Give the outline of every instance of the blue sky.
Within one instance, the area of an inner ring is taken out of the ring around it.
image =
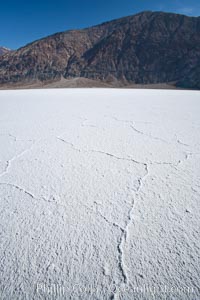
[[[64,31],[70,29],[82,28],[98,24],[102,22],[129,15],[145,10],[159,10],[184,14],[192,16],[200,16],[200,0],[116,0],[59,0],[55,1],[51,0],[6,0],[1,2],[0,13],[0,45],[15,49],[20,47],[32,41],[59,31]]]

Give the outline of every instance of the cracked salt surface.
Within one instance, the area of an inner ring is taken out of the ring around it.
[[[0,299],[7,299],[146,299],[200,299],[199,283],[200,263],[199,221],[200,209],[199,199],[200,191],[200,146],[199,115],[200,111],[199,92],[187,91],[77,89],[57,90],[0,91],[0,110],[0,150]]]

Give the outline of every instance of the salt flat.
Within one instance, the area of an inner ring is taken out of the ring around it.
[[[200,92],[190,91],[86,89],[37,90],[0,91],[0,295],[0,299],[120,299],[126,300],[141,299],[200,299],[200,241],[199,237],[200,225]]]

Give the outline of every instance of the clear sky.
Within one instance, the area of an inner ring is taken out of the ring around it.
[[[15,49],[20,47],[32,41],[60,31],[64,31],[70,29],[77,29],[86,27],[124,16],[130,15],[145,10],[150,10],[174,12],[194,16],[200,16],[200,0],[55,0],[2,0],[0,8],[0,45]]]

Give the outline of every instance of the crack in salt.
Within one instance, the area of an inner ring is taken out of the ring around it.
[[[166,144],[170,144],[171,143],[161,138],[154,136],[150,134],[148,134],[144,132],[139,130],[132,124],[131,123],[130,128],[136,132],[149,138],[155,140],[161,141],[161,142]]]
[[[57,139],[65,143],[70,146],[76,151],[80,153],[80,152],[91,153],[97,153],[105,155],[116,159],[119,160],[129,161],[137,164],[145,165],[145,163],[143,162],[138,161],[133,159],[134,158],[127,158],[119,157],[115,155],[108,152],[103,152],[105,151],[91,149],[87,150],[77,148],[74,144],[63,139],[59,137],[57,137]]]
[[[169,142],[159,137],[154,136],[150,134],[148,134],[136,128],[137,127],[133,124],[137,122],[135,122],[128,120],[121,120],[115,117],[113,117],[111,118],[118,122],[123,122],[129,124],[130,124],[130,128],[137,133],[141,135],[143,135],[155,140],[158,140],[166,144],[169,144]]]
[[[18,185],[11,183],[0,182],[0,186],[6,186],[17,189],[18,190],[21,192],[22,192],[30,197],[34,200],[38,202],[38,201],[42,201],[41,200],[46,202],[49,203],[53,204],[60,207],[67,209],[67,206],[61,204],[57,202],[46,199],[43,195],[41,198],[36,197],[34,194],[29,191],[28,191],[24,188]]]
[[[33,143],[30,147],[26,149],[17,155],[16,155],[12,158],[11,159],[6,161],[6,166],[4,171],[0,174],[0,178],[7,174],[8,174],[9,170],[11,166],[12,162],[24,155],[26,152],[30,151],[33,146],[35,143]]]
[[[37,199],[32,193],[17,185],[9,183],[6,183],[0,182],[0,185],[4,185],[15,188],[16,189],[24,193],[29,196],[33,199],[37,200]]]
[[[177,138],[177,143],[184,146],[189,147],[191,145],[189,145],[185,143],[184,143],[178,139]]]
[[[129,280],[127,268],[126,264],[124,260],[124,250],[127,239],[127,237],[129,233],[129,227],[132,222],[134,218],[133,213],[135,203],[134,199],[133,199],[131,207],[128,214],[128,220],[124,229],[121,236],[120,241],[117,247],[119,255],[119,268],[121,272],[123,278],[123,282],[120,286],[123,284],[125,285],[129,283]],[[148,175],[149,175],[149,171],[148,166],[149,165],[145,164],[145,175],[138,180],[139,185],[138,186],[136,193],[139,193],[140,189],[141,190],[143,182]],[[118,291],[116,289],[111,296],[110,299],[115,299]]]
[[[129,280],[127,273],[127,271],[125,271],[126,267],[125,268],[125,263],[123,258],[124,254],[123,248],[126,242],[128,234],[129,234],[129,226],[131,223],[133,219],[132,213],[133,215],[134,206],[135,202],[134,199],[133,199],[131,207],[128,214],[128,220],[122,236],[121,239],[121,240],[118,246],[119,251],[121,255],[121,267],[123,275],[125,285]],[[138,179],[138,187],[136,191],[136,193],[140,193],[139,192],[142,186],[144,180],[149,174],[148,166],[149,165],[145,164],[145,175],[142,177]]]
[[[113,119],[118,122],[122,122],[125,123],[130,124],[130,128],[137,133],[141,135],[147,136],[148,137],[152,139],[160,141],[166,144],[171,144],[171,142],[159,137],[146,133],[140,130],[133,124],[137,123],[129,120],[122,120],[115,117],[110,117]],[[179,139],[176,136],[176,142],[181,145],[186,147],[190,147],[190,145],[183,142]]]
[[[115,227],[121,231],[123,232],[124,230],[120,225],[115,222],[110,221],[110,220],[103,215],[98,209],[95,210],[82,203],[82,204],[86,209],[87,210],[91,212],[93,215],[93,213],[97,215],[101,218],[107,223],[110,225],[108,226],[112,226]]]

